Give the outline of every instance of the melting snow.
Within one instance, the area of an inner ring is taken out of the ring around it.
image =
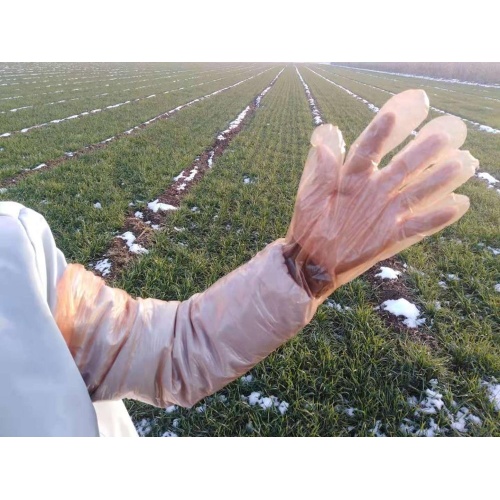
[[[242,396],[242,399],[248,402],[252,406],[258,405],[265,410],[275,407],[283,416],[289,408],[289,403],[282,401],[281,402],[274,396],[267,397],[261,396],[261,392],[252,392],[248,397]]]
[[[95,265],[95,269],[100,272],[102,276],[106,276],[110,274],[111,270],[112,264],[109,259],[105,259],[98,261]]]
[[[490,174],[485,172],[480,172],[482,173],[478,173],[477,176],[478,177],[487,181],[490,186],[492,186],[499,182],[500,182],[499,180],[495,178],[491,175]]]
[[[302,83],[310,106],[314,121],[315,125],[319,125],[323,123],[321,116],[313,97],[308,86],[303,79],[297,67],[295,67],[297,73]]]
[[[492,255],[500,255],[500,249],[495,248],[489,246],[486,248],[494,254]]]
[[[177,405],[170,405],[165,408],[166,413],[170,414],[178,410],[178,409]]]
[[[490,400],[493,404],[496,410],[500,412],[500,384],[497,384],[489,382],[483,381],[481,385],[482,385],[486,388],[488,392],[488,396]]]
[[[400,274],[401,276],[401,272],[388,267],[381,266],[380,268],[380,272],[375,275],[375,276],[380,278],[383,279],[391,279],[389,280],[397,279]]]
[[[177,437],[179,436],[175,433],[171,431],[167,431],[162,434],[162,437]]]
[[[431,379],[429,383],[431,387],[426,389],[424,398],[419,402],[416,397],[407,398],[409,406],[415,408],[414,417],[424,421],[421,424],[406,418],[400,427],[400,431],[406,434],[418,436],[431,437],[446,434],[449,429],[439,427],[432,416],[427,423],[425,420],[425,416],[430,415],[437,415],[446,416],[451,428],[463,433],[467,432],[470,424],[477,425],[481,425],[482,423],[480,418],[472,414],[466,407],[462,407],[453,413],[448,409],[443,400],[443,396],[438,389],[438,383],[436,379]],[[458,406],[456,402],[452,401],[452,407],[457,408]],[[421,428],[424,423],[428,424],[428,428]]]
[[[6,188],[0,188],[0,194],[2,194],[6,193],[8,189]]]
[[[179,208],[172,205],[167,204],[159,202],[159,198],[147,204],[148,208],[154,212],[157,213],[159,209],[165,211],[170,210],[176,210]]]
[[[253,377],[250,373],[249,375],[243,376],[239,379],[244,383],[249,383],[253,381]]]
[[[43,163],[33,168],[32,170],[38,170],[47,166],[45,163]]]
[[[396,316],[403,316],[407,318],[402,322],[410,328],[416,328],[420,325],[425,324],[425,318],[419,319],[420,311],[414,304],[403,298],[396,300],[388,300],[382,303],[381,307],[385,310]]]
[[[97,202],[93,204],[94,208],[98,209],[102,209],[102,206],[100,202]]]
[[[328,307],[336,310],[339,312],[349,311],[352,309],[348,306],[343,306],[336,302],[331,299],[327,299],[324,304]]]
[[[151,432],[152,429],[151,424],[151,419],[143,419],[138,423],[136,425],[136,429],[139,435],[143,437],[147,435]]]
[[[498,285],[497,283],[494,287],[494,288],[496,292],[500,292],[500,282]]]
[[[149,253],[147,249],[138,244],[134,243],[136,239],[135,235],[132,232],[128,231],[121,235],[117,237],[123,239],[126,243],[131,253],[140,254],[144,254]]]
[[[134,214],[135,217],[140,219],[144,219],[142,218],[144,217],[142,212],[140,211],[136,211]]]

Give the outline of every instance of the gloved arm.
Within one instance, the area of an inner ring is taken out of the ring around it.
[[[312,319],[319,302],[310,298],[288,273],[282,252],[283,240],[277,240],[260,252],[250,261],[218,281],[204,292],[182,302],[174,301],[167,302],[153,299],[133,299],[124,291],[106,286],[102,279],[95,276],[79,265],[69,265],[58,286],[58,300],[55,318],[85,381],[93,401],[110,399],[133,398],[158,406],[173,404],[189,407],[204,397],[215,392],[247,371],[294,335]]]

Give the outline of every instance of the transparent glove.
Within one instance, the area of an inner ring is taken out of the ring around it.
[[[351,147],[344,162],[345,146],[340,129],[331,125],[323,125],[315,129],[310,140],[312,144],[298,190],[293,217],[285,240],[284,255],[289,270],[294,278],[312,297],[323,300],[337,288],[358,276],[378,262],[392,256],[415,243],[457,221],[469,209],[469,198],[452,193],[474,174],[479,162],[467,151],[458,150],[465,141],[467,130],[465,124],[458,117],[442,116],[427,123],[407,146],[397,154],[385,168],[379,170],[378,165],[384,156],[399,145],[421,124],[428,114],[429,102],[426,93],[421,90],[408,90],[391,98]]]

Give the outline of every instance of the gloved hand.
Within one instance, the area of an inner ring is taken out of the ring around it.
[[[469,198],[452,192],[473,175],[479,163],[468,151],[458,151],[465,140],[467,131],[465,124],[458,117],[442,116],[427,123],[407,146],[393,158],[387,167],[378,170],[378,164],[385,155],[404,141],[427,116],[429,107],[427,95],[421,90],[408,90],[391,98],[351,147],[344,162],[345,145],[340,130],[332,125],[322,125],[314,130],[311,140],[312,145],[299,186],[293,217],[285,241],[284,254],[288,269],[294,278],[312,297],[323,300],[337,288],[358,276],[378,262],[395,254],[458,220],[469,209]]]

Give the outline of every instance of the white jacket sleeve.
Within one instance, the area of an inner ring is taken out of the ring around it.
[[[14,202],[0,202],[0,436],[98,436],[97,420],[85,384],[57,326],[52,313],[56,298],[56,284],[66,268],[64,256],[56,247],[48,225],[41,215]]]

